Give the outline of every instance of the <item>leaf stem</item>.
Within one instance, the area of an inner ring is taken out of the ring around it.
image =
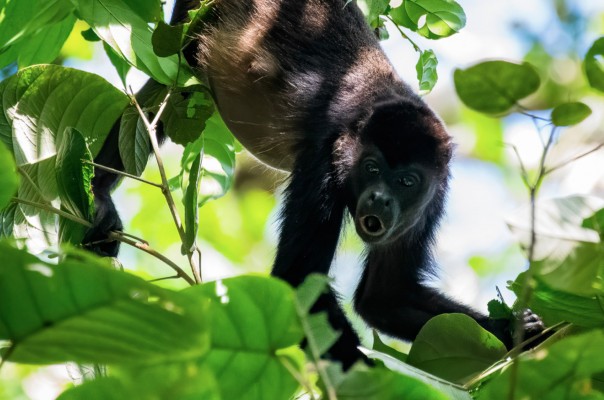
[[[149,181],[137,176],[115,169],[87,160],[82,160],[83,163],[89,164],[99,169],[107,171],[112,173],[118,175],[130,178],[141,182],[161,189],[163,185]]]
[[[175,225],[182,243],[186,243],[186,234],[173,197],[170,190],[167,176],[159,150],[159,146],[156,134],[156,128],[160,118],[166,107],[171,94],[171,90],[169,90],[161,104],[153,120],[150,123],[133,93],[131,96],[132,101],[137,109],[141,118],[144,123],[148,133],[162,182],[161,189],[171,213]],[[192,249],[186,249],[186,254],[196,283],[202,283],[202,278],[200,269],[200,265],[201,256],[195,257],[196,250],[200,254],[198,249],[194,248]]]
[[[190,277],[175,263],[167,257],[151,248],[146,241],[132,240],[125,236],[132,236],[130,235],[126,235],[120,232],[113,231],[108,234],[108,239],[117,240],[143,251],[162,261],[175,271],[179,277],[183,278],[189,285],[194,285],[196,282]],[[88,221],[56,208],[52,206],[34,202],[18,198],[12,198],[12,201],[18,203],[30,206],[51,212],[65,218],[89,228],[93,225]]]
[[[550,168],[546,169],[545,174],[546,175],[551,173],[566,166],[571,163],[582,158],[591,154],[599,150],[604,147],[604,143],[600,143],[600,144],[590,150],[575,156],[568,160],[561,163]]]
[[[300,319],[303,330],[305,332],[309,349],[312,357],[312,361],[325,386],[327,393],[327,398],[330,400],[337,400],[336,390],[324,366],[320,357],[320,352],[316,343],[311,327],[308,322],[305,311],[302,308],[297,299],[294,300],[295,307]]]
[[[396,29],[398,30],[399,34],[411,44],[416,52],[421,53],[421,48],[408,36],[392,18],[389,14],[386,18],[393,23]]]

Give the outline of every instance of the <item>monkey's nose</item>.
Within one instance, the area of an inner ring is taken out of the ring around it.
[[[366,234],[373,236],[379,236],[383,234],[386,230],[383,223],[377,216],[373,215],[369,215],[361,218],[361,227]]]

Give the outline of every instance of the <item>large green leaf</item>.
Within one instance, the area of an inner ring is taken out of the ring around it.
[[[184,290],[192,295],[200,295],[210,298],[212,315],[211,332],[212,337],[211,350],[204,362],[213,370],[220,388],[222,398],[243,400],[286,399],[293,395],[298,384],[282,363],[286,362],[297,369],[301,368],[300,362],[291,352],[302,339],[303,332],[295,310],[293,290],[281,281],[259,277],[245,276],[206,284]]]
[[[54,24],[61,23],[66,17],[72,13],[73,7],[68,0],[8,0],[2,12],[2,21],[0,24],[0,54],[8,50],[19,41],[37,33],[52,27]]]
[[[548,347],[525,353],[518,358],[518,369],[507,368],[499,375],[482,385],[477,392],[477,398],[486,400],[511,398],[518,399],[571,399],[575,400],[602,399],[602,394],[593,390],[590,383],[590,377],[596,373],[604,371],[604,333],[598,330],[561,340]],[[513,394],[510,393],[511,374],[517,372],[514,386],[515,390]]]
[[[585,56],[584,67],[590,86],[604,93],[604,62],[601,60],[604,55],[604,36],[595,41]]]
[[[454,400],[471,400],[472,396],[461,386],[447,381],[441,378],[419,369],[406,363],[400,361],[392,356],[373,350],[363,349],[364,352],[369,358],[377,360],[384,363],[387,368],[398,373],[411,378],[414,380],[422,382],[439,391],[446,394],[447,398]]]
[[[4,209],[9,204],[10,200],[16,193],[19,186],[19,178],[16,172],[16,166],[12,155],[4,144],[0,144],[0,210]]]
[[[121,57],[134,67],[144,72],[157,81],[166,85],[173,85],[178,80],[179,85],[184,85],[192,76],[192,72],[185,62],[180,63],[177,55],[164,58],[157,57],[153,51],[152,38],[152,30],[146,21],[124,0],[82,0],[78,1],[72,0],[77,8],[79,16],[91,26],[96,34],[105,42]]]
[[[70,361],[89,363],[139,365],[186,360],[200,357],[207,352],[209,343],[208,326],[206,319],[209,304],[198,297],[188,296],[162,289],[131,275],[113,270],[104,263],[85,253],[74,254],[54,265],[44,262],[25,252],[0,243],[0,252],[4,260],[0,265],[0,339],[10,340],[11,346],[0,351],[3,357],[15,362],[46,364]]]
[[[405,375],[400,375],[386,369],[380,368],[375,368],[363,371],[353,371],[346,375],[345,379],[339,383],[336,389],[337,398],[341,400],[396,400],[400,399],[411,400],[446,400],[451,398],[435,388],[421,381]]]
[[[77,129],[84,137],[94,157],[99,152],[111,127],[121,114],[129,101],[128,97],[97,75],[55,65],[43,65],[26,68],[14,76],[2,82],[0,86],[0,94],[4,113],[0,118],[0,138],[11,147],[18,165],[35,163],[56,155],[56,146],[60,143],[63,132],[69,127]]]
[[[454,80],[457,93],[464,104],[473,109],[488,114],[502,114],[517,106],[518,101],[535,92],[540,86],[540,77],[529,63],[518,64],[502,61],[487,61],[463,70],[457,69],[454,74]]]
[[[394,9],[390,13],[394,21],[398,24],[417,32],[423,36],[432,39],[438,39],[450,36],[460,31],[466,25],[466,17],[462,7],[456,2],[452,0],[405,0],[402,5]]]
[[[71,14],[59,22],[51,25],[44,29],[23,37],[0,54],[0,69],[16,61],[20,69],[31,65],[49,63],[55,60],[59,55],[60,51],[72,30],[76,20],[75,15]]]
[[[450,381],[457,382],[463,382],[468,378],[486,369],[504,356],[507,351],[505,345],[498,340],[495,336],[481,327],[475,320],[464,314],[443,314],[430,319],[420,331],[412,346],[406,361],[411,365]]]
[[[58,400],[122,400],[126,399],[149,400],[167,399],[172,400],[221,400],[218,388],[212,372],[206,367],[193,362],[165,364],[151,367],[137,367],[123,371],[117,376],[106,378],[97,379],[71,389],[59,396]]]

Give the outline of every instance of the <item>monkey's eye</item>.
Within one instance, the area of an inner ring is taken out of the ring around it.
[[[371,162],[369,162],[365,164],[365,170],[371,174],[376,174],[376,175],[380,173],[380,171],[378,167],[375,163]]]
[[[419,183],[419,177],[415,175],[406,175],[398,179],[399,184],[406,187],[412,187]]]

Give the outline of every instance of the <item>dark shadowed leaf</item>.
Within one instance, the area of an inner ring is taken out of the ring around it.
[[[214,103],[208,90],[202,86],[198,85],[183,89],[179,89],[173,92],[168,100],[167,106],[161,118],[164,124],[164,128],[167,134],[174,142],[182,145],[186,145],[198,139],[201,135],[206,125],[206,121],[211,117],[215,109]]]
[[[201,299],[162,289],[129,274],[113,270],[105,263],[87,253],[75,253],[55,265],[48,264],[25,252],[0,243],[0,251],[4,260],[0,265],[0,338],[12,342],[11,348],[1,350],[2,356],[16,362],[36,364],[48,364],[70,361],[89,363],[140,365],[185,360],[201,356],[207,352],[209,344],[206,317],[209,304]]]
[[[472,318],[464,314],[441,314],[428,321],[420,331],[411,348],[407,360],[409,364],[447,380],[455,382],[461,382],[475,374],[487,368],[506,354],[506,347],[492,334],[484,329]]]
[[[119,139],[118,145],[120,156],[124,164],[125,172],[129,173],[136,176],[140,176],[146,167],[152,149],[149,136],[146,127],[135,106],[130,106],[125,110],[120,122]]]
[[[111,63],[114,67],[125,89],[127,86],[126,79],[127,75],[131,68],[131,65],[125,60],[110,46],[105,42],[103,42],[103,47]]]
[[[594,42],[592,46],[588,51],[585,57],[584,63],[584,67],[588,81],[591,87],[604,93],[604,37],[601,37]]]
[[[573,102],[560,105],[553,109],[551,116],[552,122],[557,126],[568,126],[577,124],[581,122],[586,118],[592,113],[591,109],[583,103],[579,102]]]
[[[184,26],[182,25],[171,26],[162,21],[160,21],[153,33],[152,38],[153,49],[156,55],[160,57],[168,57],[179,53],[182,46],[183,32]]]
[[[457,69],[454,74],[454,80],[457,93],[463,103],[474,110],[489,114],[503,114],[516,106],[518,101],[533,93],[539,88],[540,82],[539,75],[529,63],[518,64],[502,61],[487,61],[464,70]]]
[[[188,184],[185,190],[183,201],[185,208],[185,240],[183,243],[183,248],[185,252],[193,246],[196,240],[199,226],[199,214],[198,201],[199,185],[201,181],[201,172],[202,174],[201,162],[203,158],[203,151],[198,154],[198,155],[193,162],[190,171]]]

